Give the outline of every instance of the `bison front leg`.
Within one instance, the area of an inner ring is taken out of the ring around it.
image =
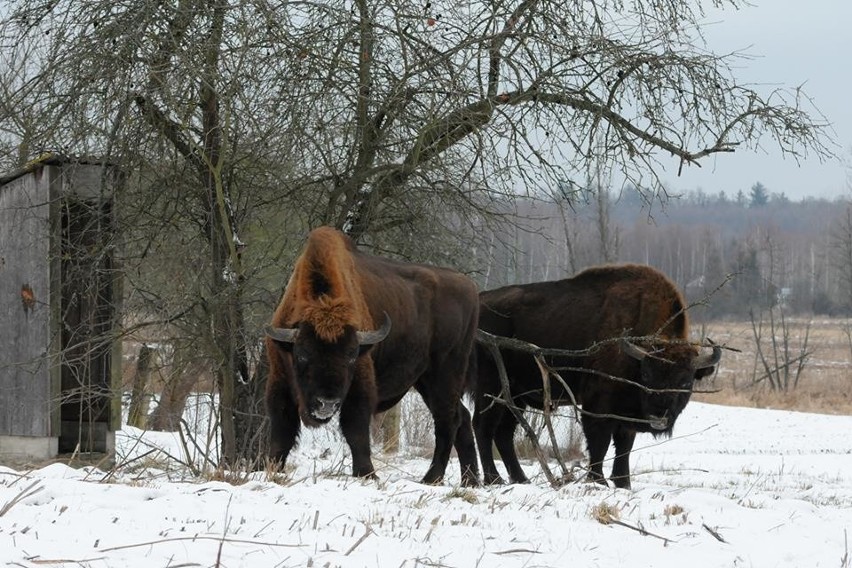
[[[604,485],[608,485],[603,473],[603,462],[612,439],[613,429],[613,425],[611,420],[594,418],[584,414],[582,421],[583,428],[586,440],[589,457],[589,471],[587,475],[587,480]]]
[[[635,440],[636,432],[623,426],[617,426],[614,431],[613,436],[615,455],[612,471],[611,479],[617,488],[631,489],[629,458]]]
[[[297,405],[286,385],[279,383],[268,386],[266,397],[266,401],[270,427],[270,437],[269,456],[272,461],[276,463],[278,468],[283,469],[289,454],[297,441],[301,425]]]
[[[375,479],[377,478],[370,456],[370,422],[375,406],[375,397],[365,393],[356,380],[352,386],[341,408],[340,423],[342,433],[350,449],[352,456],[352,466],[353,476]]]

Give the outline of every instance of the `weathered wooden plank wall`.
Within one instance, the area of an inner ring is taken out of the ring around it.
[[[49,355],[51,310],[50,253],[50,180],[57,170],[51,166],[45,166],[28,175],[22,176],[0,187],[0,434],[24,436],[55,436],[50,420],[52,391]]]

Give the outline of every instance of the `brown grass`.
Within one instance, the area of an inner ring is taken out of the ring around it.
[[[696,394],[692,400],[726,405],[781,409],[830,414],[852,414],[852,349],[848,334],[852,321],[845,319],[829,319],[822,318],[812,320],[807,350],[814,352],[806,363],[796,387],[785,392],[773,391],[767,381],[754,383],[764,372],[759,360],[750,322],[711,322],[705,325],[705,334],[718,343],[741,350],[741,352],[725,351],[716,375],[704,380],[697,386],[701,390],[720,390],[716,393]],[[810,320],[798,318],[788,320],[791,351],[797,354]],[[767,329],[764,329],[763,352],[768,355],[771,351]]]

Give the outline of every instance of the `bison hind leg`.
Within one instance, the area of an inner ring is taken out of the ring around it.
[[[520,463],[515,446],[514,436],[517,428],[518,422],[514,415],[509,411],[504,409],[501,414],[500,421],[496,428],[494,436],[494,443],[508,474],[511,483],[524,484],[530,483]],[[527,406],[522,401],[515,400],[519,412],[523,412]]]
[[[434,398],[423,387],[424,381],[415,385],[431,413],[434,421],[435,445],[432,461],[428,470],[421,482],[430,485],[437,485],[442,484],[452,448],[455,444],[455,439],[462,421],[458,408],[460,402],[458,398],[452,401],[443,396]]]
[[[469,411],[460,401],[458,404],[458,411],[460,418],[459,425],[456,434],[454,445],[458,455],[461,469],[461,482],[463,487],[476,487],[480,486],[479,479],[478,460],[471,422],[471,417]]]
[[[483,480],[485,485],[501,485],[505,483],[499,474],[494,460],[493,449],[496,428],[503,409],[496,406],[490,407],[485,403],[477,400],[473,421],[473,426],[483,471]]]

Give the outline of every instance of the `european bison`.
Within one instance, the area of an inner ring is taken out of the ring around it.
[[[606,485],[601,464],[612,440],[616,449],[611,478],[617,487],[630,488],[629,455],[637,432],[650,432],[655,436],[670,435],[676,419],[688,402],[694,381],[712,373],[721,356],[721,349],[714,346],[712,354],[700,355],[698,348],[688,343],[688,324],[684,299],[672,282],[660,272],[643,264],[593,267],[569,279],[505,287],[480,293],[480,329],[495,335],[515,338],[546,348],[590,351],[583,356],[549,358],[550,366],[574,368],[559,372],[582,407],[582,421],[590,462],[589,479]],[[492,442],[496,445],[512,482],[527,482],[512,441],[517,423],[511,413],[492,397],[499,396],[501,389],[495,363],[484,346],[479,345],[476,363],[474,428],[486,483],[502,483],[494,462]],[[541,374],[531,355],[503,348],[502,353],[515,403],[521,407],[543,408]],[[572,403],[559,381],[551,380],[552,398],[555,404]],[[652,389],[676,391],[650,393],[638,387],[609,379],[607,375],[625,378]],[[620,338],[648,336],[653,339],[632,342]]]
[[[300,422],[311,428],[327,422],[339,411],[339,425],[352,453],[353,476],[376,477],[370,457],[370,416],[395,406],[412,386],[421,394],[434,419],[436,444],[431,465],[422,482],[434,485],[442,481],[453,445],[457,450],[462,471],[462,484],[478,484],[477,458],[469,411],[460,403],[478,319],[477,286],[467,277],[452,270],[380,258],[358,251],[349,237],[331,227],[312,230],[269,327],[266,340],[269,365],[266,400],[271,430],[271,457],[283,465],[298,439]]]

